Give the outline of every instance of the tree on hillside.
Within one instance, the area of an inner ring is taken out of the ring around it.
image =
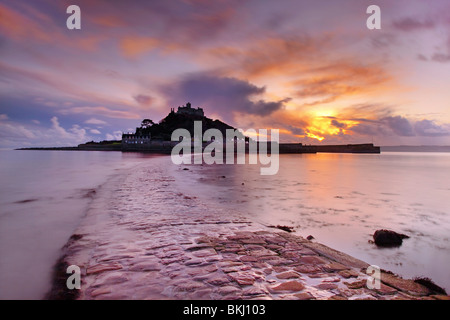
[[[141,124],[141,128],[145,128],[145,129],[150,127],[155,124],[154,123],[151,119],[145,119],[143,120],[142,120]]]

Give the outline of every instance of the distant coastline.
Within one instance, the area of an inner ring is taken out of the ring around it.
[[[144,152],[153,153],[170,154],[175,142],[154,142],[144,145],[130,145],[122,143],[119,141],[103,141],[101,142],[91,142],[70,147],[37,147],[19,148],[14,150],[36,150],[59,151],[110,151],[133,152]],[[372,144],[354,144],[332,145],[304,145],[300,143],[279,143],[279,153],[282,154],[325,153],[380,153],[381,151],[380,147]],[[208,144],[204,143],[203,148]],[[270,154],[270,149],[268,151]]]
[[[60,151],[122,151],[121,145],[121,141],[104,141],[100,142],[81,144],[77,146],[63,147],[32,147],[18,148],[13,150],[37,150]],[[400,145],[396,146],[380,146],[380,152],[450,152],[450,146],[437,146],[433,145],[429,146],[415,146]],[[328,147],[328,145],[318,146],[321,147]],[[319,147],[314,145],[311,147]],[[339,146],[346,146],[344,145],[336,145]],[[317,152],[323,152],[322,150]]]
[[[401,145],[397,146],[381,146],[381,151],[386,152],[450,152],[450,146],[432,146],[434,145],[427,146],[421,145],[423,146],[416,146]]]

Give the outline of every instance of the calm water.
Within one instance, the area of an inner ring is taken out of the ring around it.
[[[318,241],[368,262],[408,277],[427,276],[450,291],[450,276],[448,265],[450,261],[450,215],[448,206],[450,197],[450,153],[384,153],[380,155],[326,154],[308,155],[280,155],[280,171],[275,176],[261,176],[258,165],[206,165],[174,166],[168,157],[112,152],[0,151],[0,298],[40,299],[49,288],[51,268],[65,243],[84,215],[91,201],[96,201],[96,190],[116,176],[125,174],[137,166],[161,167],[172,176],[171,182],[173,189],[229,211],[238,212],[265,225],[283,224],[295,227],[297,235],[313,235]],[[400,248],[378,249],[368,242],[373,232],[380,228],[388,228],[411,235]],[[135,180],[135,187],[138,191],[145,176]],[[147,203],[153,199],[144,199]]]

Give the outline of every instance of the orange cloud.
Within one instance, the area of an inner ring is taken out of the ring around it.
[[[9,38],[15,41],[30,41],[47,45],[57,43],[59,48],[72,48],[81,49],[87,51],[92,51],[97,49],[100,42],[107,38],[102,35],[97,35],[93,36],[84,34],[81,36],[68,37],[68,31],[64,25],[56,25],[55,23],[57,20],[35,9],[30,6],[24,5],[21,11],[12,9],[4,5],[0,4],[0,33],[4,34]]]
[[[394,89],[391,76],[381,67],[375,64],[362,65],[349,61],[340,61],[340,62],[311,70],[302,78],[291,83],[294,88],[299,88],[296,92],[296,96],[303,99],[310,99],[304,104],[309,105],[323,104],[331,102],[341,98],[375,92],[388,89],[390,90]]]
[[[92,17],[91,21],[94,23],[104,27],[112,28],[115,27],[122,27],[126,26],[126,24],[122,19],[117,16],[111,15],[99,15],[101,16]]]
[[[155,38],[143,37],[127,37],[120,40],[120,48],[126,57],[134,58],[144,53],[152,50],[158,48],[161,44],[160,40]]]
[[[32,38],[40,41],[49,42],[52,40],[51,34],[40,24],[18,12],[9,8],[4,5],[0,4],[0,28],[1,32],[14,39],[19,40],[30,38]]]

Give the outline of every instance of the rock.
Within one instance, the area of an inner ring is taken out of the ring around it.
[[[382,283],[381,282],[380,288],[375,288],[374,290],[381,295],[392,295],[397,293],[398,291],[395,289]]]
[[[226,295],[235,293],[240,291],[242,290],[238,288],[233,286],[228,285],[226,286],[222,286],[219,288],[218,289],[218,293],[222,295]]]
[[[261,250],[255,250],[250,252],[249,255],[256,257],[274,256],[278,256],[276,252],[267,249],[263,249]]]
[[[303,255],[316,255],[317,253],[308,248],[303,248],[297,252],[300,254]]]
[[[204,287],[204,285],[202,283],[190,280],[183,279],[177,283],[176,284],[176,291],[191,292],[199,290],[199,289]]]
[[[306,292],[301,292],[303,293],[298,293],[293,295],[300,300],[307,300],[314,299],[314,298],[310,293]]]
[[[381,229],[374,232],[373,237],[374,241],[377,246],[386,247],[393,247],[400,246],[402,243],[403,239],[408,238],[409,238],[409,236],[402,234],[400,234],[391,230]]]
[[[102,264],[98,264],[87,268],[87,275],[92,274],[98,273],[102,272],[107,271],[122,269],[122,265],[118,263],[104,263]]]
[[[217,286],[221,286],[225,284],[227,284],[231,281],[224,275],[216,275],[211,278],[207,279],[206,282],[212,285]]]
[[[258,260],[259,259],[253,256],[249,256],[245,255],[246,256],[241,256],[239,259],[240,261],[245,262],[257,262]]]
[[[289,270],[289,267],[283,266],[274,266],[273,269],[276,273],[281,273]]]
[[[199,258],[212,256],[217,254],[215,250],[212,248],[208,248],[206,249],[198,250],[194,252],[193,253],[194,256]]]
[[[343,296],[339,295],[333,295],[335,296],[331,296],[331,297],[327,299],[330,300],[347,300],[347,298]]]
[[[288,279],[299,278],[300,276],[299,274],[294,271],[287,271],[276,275],[277,278],[280,279]]]
[[[308,235],[306,239],[310,241],[314,239],[315,239],[312,235]]]
[[[243,238],[242,243],[247,244],[266,244],[265,240],[261,238],[257,237],[251,237],[253,238],[244,239]]]
[[[329,262],[318,256],[305,256],[300,258],[299,262],[302,264],[313,265],[317,265],[326,264]]]
[[[394,288],[401,291],[413,296],[425,296],[430,294],[431,292],[429,289],[422,285],[413,281],[414,280],[403,279],[397,276],[390,273],[385,272],[381,271],[381,282]]]
[[[320,267],[312,265],[301,265],[296,267],[295,266],[294,270],[299,272],[302,273],[306,273],[308,274],[313,273],[317,273],[322,271],[322,269]]]
[[[268,292],[266,289],[255,287],[250,287],[248,288],[247,288],[242,291],[242,295],[245,297],[263,296],[264,295],[268,294]]]
[[[142,262],[137,264],[136,264],[129,268],[131,269],[128,270],[133,271],[157,271],[161,270],[161,266],[157,263],[151,262]]]
[[[446,291],[442,288],[435,284],[430,278],[423,277],[419,277],[414,279],[414,282],[418,283],[424,286],[433,292],[437,294],[443,295],[447,295]]]
[[[323,266],[324,271],[329,272],[341,271],[349,269],[349,268],[341,264],[336,262],[332,262],[332,263],[327,264]]]
[[[271,288],[271,290],[276,292],[279,291],[300,291],[304,289],[304,285],[301,282],[293,280],[292,281],[288,281],[275,286]]]
[[[111,293],[111,290],[108,288],[101,288],[99,289],[94,290],[91,292],[91,296],[94,297],[96,297],[103,294],[107,294]]]
[[[359,289],[365,287],[366,287],[367,280],[361,280],[360,281],[348,282],[344,282],[345,285],[350,289]]]
[[[433,295],[429,296],[437,300],[445,300],[449,301],[450,300],[450,296],[446,295]]]
[[[332,283],[322,283],[316,286],[315,287],[322,290],[331,290],[336,289],[339,287],[336,284]]]
[[[281,253],[281,256],[288,259],[296,259],[298,260],[301,256],[301,254],[297,252],[292,251],[289,251]]]
[[[349,278],[357,278],[359,274],[355,271],[353,270],[343,270],[338,272],[338,274],[344,278],[348,279]]]
[[[251,274],[242,272],[231,272],[233,273],[228,273],[228,275],[229,277],[240,285],[251,285],[254,283],[255,279]]]
[[[273,228],[277,228],[284,231],[289,232],[289,233],[294,231],[294,227],[286,226],[278,225]]]
[[[135,257],[134,256],[127,254],[119,254],[117,255],[109,255],[98,259],[99,262],[104,262],[114,260],[120,260],[127,259]]]
[[[190,266],[202,264],[204,261],[203,259],[199,258],[195,258],[193,259],[187,260],[185,263],[186,266]]]

